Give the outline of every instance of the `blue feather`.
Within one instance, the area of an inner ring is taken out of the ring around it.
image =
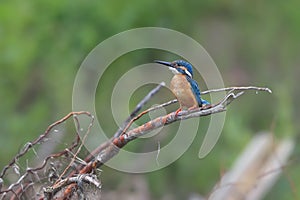
[[[191,86],[191,88],[194,94],[199,106],[202,106],[202,104],[210,104],[209,102],[203,99],[201,99],[201,93],[198,85],[197,82],[188,76],[186,76],[187,79]]]

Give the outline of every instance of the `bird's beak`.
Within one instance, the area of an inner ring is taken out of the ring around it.
[[[162,61],[156,60],[153,62],[160,64],[170,67],[174,68],[174,64],[170,62]]]

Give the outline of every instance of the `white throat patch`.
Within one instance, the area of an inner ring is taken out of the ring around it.
[[[171,67],[169,67],[169,70],[173,71],[171,72],[175,74],[180,74],[175,68]]]
[[[175,74],[182,74],[179,72],[178,71],[176,68],[171,67],[168,68]],[[192,76],[190,72],[186,69],[184,69],[185,73],[191,78],[192,78]]]

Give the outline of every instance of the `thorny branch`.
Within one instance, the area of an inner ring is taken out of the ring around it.
[[[187,111],[182,111],[176,114],[175,112],[170,113],[152,120],[136,128],[129,130],[129,129],[133,122],[137,120],[145,114],[169,105],[176,103],[176,99],[148,109],[140,113],[139,113],[142,108],[160,89],[160,88],[166,84],[162,83],[155,88],[138,104],[134,110],[110,140],[101,144],[88,156],[83,160],[87,163],[78,165],[76,169],[65,175],[66,179],[61,177],[68,170],[66,170],[54,184],[44,189],[44,197],[39,199],[47,199],[48,196],[54,197],[56,192],[67,186],[62,197],[58,199],[67,199],[71,194],[74,189],[78,188],[78,179],[83,180],[95,185],[100,189],[100,184],[98,180],[89,178],[93,172],[117,154],[122,147],[139,137],[144,135],[155,129],[179,120],[185,120],[191,118],[205,116],[225,111],[227,106],[234,100],[242,95],[246,90],[265,91],[271,93],[270,88],[264,88],[251,86],[247,87],[232,87],[203,91],[202,94],[207,94],[212,92],[229,91],[222,101],[216,104],[209,106]],[[8,169],[13,167],[16,163],[18,159],[28,152],[33,146],[41,142],[49,133],[54,127],[73,116],[78,130],[79,128],[79,122],[76,116],[84,114],[88,116],[92,119],[86,135],[89,132],[93,122],[94,117],[88,112],[83,111],[81,112],[72,112],[60,120],[54,123],[48,127],[44,134],[31,143],[26,144],[24,148],[14,158],[2,171],[0,175],[0,181],[2,179]],[[18,199],[22,190],[18,193],[13,188],[20,186],[23,179],[27,173],[31,173],[35,171],[43,169],[50,158],[59,157],[71,151],[79,144],[80,138],[77,130],[77,136],[76,140],[71,147],[61,152],[47,156],[42,165],[33,169],[28,169],[26,173],[14,184],[10,185],[7,190],[0,191],[0,199],[5,197],[6,193],[11,192],[14,194],[14,198]],[[81,145],[74,155],[73,162],[79,151],[82,145]],[[21,186],[24,187],[24,182]],[[69,168],[71,164],[66,167]]]

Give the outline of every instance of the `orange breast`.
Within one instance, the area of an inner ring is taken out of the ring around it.
[[[172,91],[178,100],[180,104],[181,109],[184,110],[185,110],[192,107],[198,107],[198,104],[196,99],[191,89],[191,87],[185,76],[183,75],[177,74],[179,75],[176,75],[172,78],[170,87]]]

